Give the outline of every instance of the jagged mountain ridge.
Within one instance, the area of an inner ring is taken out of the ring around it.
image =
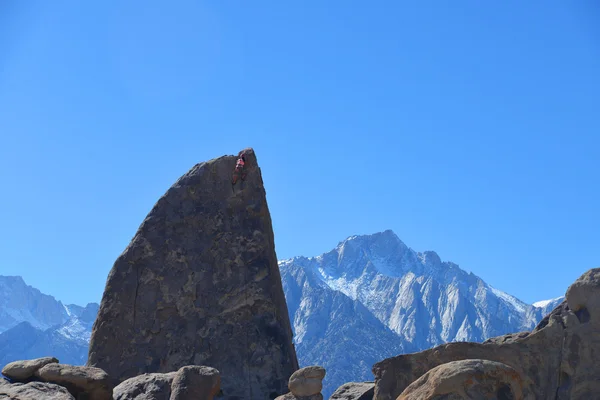
[[[57,357],[62,362],[77,365],[84,365],[86,361],[92,326],[100,306],[96,303],[90,303],[84,307],[72,304],[66,305],[52,296],[42,293],[37,289],[26,284],[21,276],[0,276],[0,366],[16,360],[42,357],[51,355]]]
[[[443,262],[435,252],[416,252],[404,244],[391,230],[371,235],[351,236],[331,251],[316,257],[297,257],[279,262],[280,268],[301,365],[321,364],[329,371],[345,371],[335,377],[328,374],[324,382],[323,394],[329,394],[342,383],[371,378],[370,366],[347,368],[356,365],[352,360],[353,356],[359,354],[364,343],[383,342],[385,346],[376,351],[378,357],[388,357],[402,353],[419,351],[448,341],[483,341],[490,337],[518,331],[530,330],[564,297],[536,303],[539,307],[527,304],[512,296],[494,288],[472,273],[467,273],[452,262]],[[355,331],[362,335],[343,339],[333,326],[351,320]],[[354,304],[352,308],[331,307],[332,298],[338,303]],[[322,358],[323,354],[342,354],[341,360]],[[361,316],[370,313],[373,318],[363,317],[353,321],[356,310],[361,310]]]
[[[328,371],[322,392],[326,399],[341,384],[347,382],[350,376],[354,380],[367,381],[372,380],[371,366],[380,360],[392,355],[404,353],[404,349],[396,334],[374,317],[365,306],[340,292],[332,290],[326,285],[310,269],[294,268],[284,262],[280,267],[290,315],[295,332],[296,349],[302,366],[311,365],[321,365]]]

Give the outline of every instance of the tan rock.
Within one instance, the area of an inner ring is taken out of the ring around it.
[[[35,372],[44,366],[50,363],[58,363],[59,361],[53,357],[45,357],[36,359],[29,360],[15,361],[8,364],[2,369],[2,374],[14,381],[24,381],[34,377]]]
[[[534,400],[531,389],[527,389],[527,398],[523,394],[523,386],[532,384],[527,382],[512,368],[504,364],[487,360],[462,360],[443,364],[432,369],[410,385],[404,390],[397,400],[432,400],[440,398],[474,400],[489,398],[491,394],[495,399],[503,399],[524,400],[529,399]]]
[[[289,379],[288,387],[291,393],[298,397],[315,395],[320,393],[322,389],[322,382],[326,374],[325,369],[319,366],[308,366],[300,369],[294,372]]]
[[[220,379],[219,371],[213,368],[202,366],[185,366],[178,370],[171,385],[171,395],[170,400],[212,400],[214,396],[219,393],[221,380]]]
[[[75,366],[63,364],[52,363],[46,365],[37,371],[35,375],[45,382],[53,383],[66,387],[74,397],[79,398],[80,395],[84,395],[89,400],[112,400],[112,386],[108,374],[101,369],[92,367]]]

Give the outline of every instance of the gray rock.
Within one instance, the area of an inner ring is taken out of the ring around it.
[[[319,366],[309,366],[300,369],[294,372],[289,379],[288,388],[292,394],[298,397],[306,397],[316,395],[320,393],[322,389],[322,382],[326,374],[325,369]]]
[[[142,373],[171,372],[187,365],[209,365],[219,370],[223,379],[221,385],[225,399],[272,399],[286,392],[288,377],[299,367],[292,341],[292,333],[275,253],[273,231],[260,170],[253,149],[247,149],[247,178],[232,186],[231,179],[237,157],[226,156],[196,165],[176,182],[157,203],[141,225],[130,244],[118,258],[109,274],[99,313],[94,325],[90,345],[88,365],[102,368],[119,382]]]
[[[332,395],[329,400],[372,400],[374,393],[374,382],[349,382],[339,387]]]
[[[576,315],[582,324],[587,322],[591,319],[600,320],[600,268],[590,270],[584,274],[567,289],[566,297],[569,307]]]
[[[59,361],[53,357],[45,357],[31,360],[15,361],[8,364],[2,369],[2,374],[14,381],[25,381],[33,378],[37,370],[50,363],[58,363]]]
[[[155,373],[143,374],[126,380],[113,389],[113,400],[170,400],[171,394],[171,385],[177,372],[169,373]]]
[[[292,393],[288,393],[286,394],[278,397],[274,400],[323,400],[323,397],[321,393],[309,396],[296,396]]]
[[[75,366],[63,364],[52,363],[44,366],[35,373],[37,377],[46,382],[53,383],[63,386],[72,394],[77,398],[84,395],[87,400],[108,400],[112,399],[112,391],[113,387],[106,372],[98,368],[90,367]]]
[[[431,370],[407,387],[396,400],[432,400],[440,398],[462,400],[476,400],[491,398],[507,400],[512,399],[534,400],[531,389],[523,387],[532,384],[520,376],[513,368],[501,363],[485,360],[462,360],[443,364]]]
[[[181,368],[176,374],[171,386],[171,396],[170,400],[212,400],[215,395],[220,392],[220,378],[219,371],[213,368],[202,366],[187,366]]]
[[[23,400],[76,400],[64,387],[55,384],[38,382],[22,383],[9,384],[5,379],[0,379],[0,399]]]
[[[523,386],[523,397],[539,399],[594,399],[600,391],[600,364],[597,363],[595,354],[600,353],[600,321],[598,317],[600,302],[600,269],[594,269],[587,272],[572,285],[567,292],[566,301],[557,307],[530,333],[526,332],[494,338],[482,343],[450,343],[417,353],[402,355],[384,360],[374,365],[372,370],[376,378],[374,400],[395,400],[410,385],[430,370],[443,364],[461,360],[476,359],[495,361],[511,367],[524,382],[532,382]]]

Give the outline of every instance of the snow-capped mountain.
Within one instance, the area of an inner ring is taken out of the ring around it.
[[[56,356],[61,362],[77,365],[86,364],[88,349],[92,327],[100,306],[95,303],[91,303],[84,307],[76,305],[65,305],[51,296],[42,294],[39,290],[25,284],[22,278],[18,276],[0,276],[0,367],[11,361],[48,356]]]
[[[372,380],[371,365],[389,356],[405,352],[398,336],[382,323],[363,305],[340,292],[330,289],[311,268],[296,268],[293,264],[282,263],[280,267],[292,324],[294,328],[296,352],[302,365],[318,365],[326,367],[327,373],[323,393],[325,399],[338,387],[332,387],[332,383],[345,383],[347,377],[363,381]],[[308,262],[308,259],[297,259],[298,263]]]
[[[9,329],[24,321],[28,322],[34,327],[44,330],[56,325],[63,323],[68,319],[68,314],[63,304],[55,299],[51,296],[43,294],[38,290],[25,284],[21,276],[0,276],[0,333]]]
[[[328,394],[344,382],[362,379],[372,379],[370,359],[363,367],[349,371],[348,366],[357,363],[345,361],[341,364],[328,354],[345,354],[349,356],[365,357],[361,350],[365,343],[385,343],[376,352],[376,361],[403,352],[417,351],[450,341],[483,341],[488,338],[508,333],[533,329],[551,307],[561,302],[561,298],[530,305],[488,284],[474,274],[465,272],[454,263],[441,261],[435,252],[416,252],[405,245],[391,230],[375,234],[349,237],[330,252],[311,258],[299,257],[279,262],[282,278],[301,365],[321,364],[328,370],[323,395]],[[342,336],[337,325],[352,323],[353,327]],[[354,306],[345,308],[332,305],[333,298],[338,304],[346,303]],[[329,371],[337,371],[338,377],[331,376]],[[354,335],[355,330],[362,333],[360,338]],[[362,317],[356,317],[359,309]]]

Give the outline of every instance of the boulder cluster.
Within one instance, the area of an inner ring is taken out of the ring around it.
[[[99,312],[93,328],[87,366],[67,365],[52,357],[13,362],[4,367],[0,381],[0,399],[111,400],[323,400],[322,389],[326,371],[320,366],[299,367],[292,339],[292,332],[276,257],[273,232],[262,179],[254,151],[246,148],[243,180],[231,181],[238,157],[226,156],[196,165],[169,189],[144,220],[131,242],[116,261],[108,277]],[[492,399],[505,400],[564,399],[597,399],[600,394],[600,269],[591,269],[568,288],[565,301],[544,318],[534,330],[490,339],[483,343],[449,343],[418,353],[401,355],[378,362],[373,366],[374,382],[349,382],[336,390],[329,400],[421,400]]]

